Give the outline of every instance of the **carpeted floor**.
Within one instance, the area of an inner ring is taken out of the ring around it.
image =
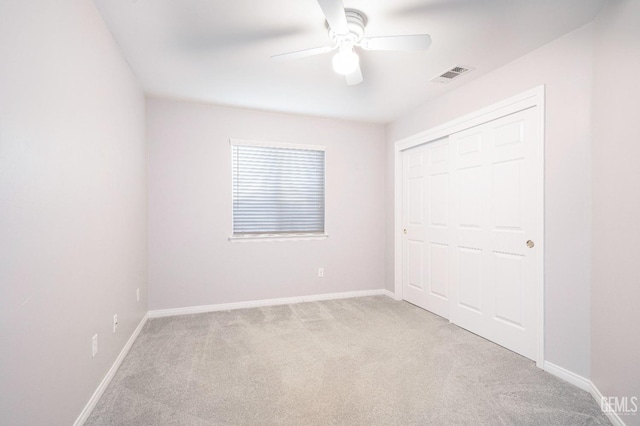
[[[610,424],[590,395],[536,368],[533,362],[455,326],[441,318],[407,303],[380,296],[218,312],[149,320],[86,424],[93,425],[542,425],[606,425]]]

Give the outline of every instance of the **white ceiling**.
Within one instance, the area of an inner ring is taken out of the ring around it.
[[[147,94],[223,105],[384,123],[445,92],[453,89],[593,20],[605,0],[343,0],[345,7],[359,9],[368,16],[367,36],[429,33],[434,41],[428,51],[419,52],[359,52],[364,83],[350,87],[331,69],[331,53],[285,62],[270,60],[271,55],[329,44],[323,14],[316,0],[94,0]],[[446,85],[428,81],[455,65],[471,66],[477,69]]]

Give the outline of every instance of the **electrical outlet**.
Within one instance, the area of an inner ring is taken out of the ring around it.
[[[116,313],[113,318],[113,332],[115,333],[117,329],[118,323],[118,318]]]
[[[138,303],[140,300],[140,288],[137,288],[136,291],[136,297]]]
[[[324,268],[320,267],[318,270],[318,276],[319,278],[323,278],[324,276]]]
[[[92,337],[91,341],[92,345],[92,358],[93,358],[97,355],[98,349],[98,335],[96,334]]]

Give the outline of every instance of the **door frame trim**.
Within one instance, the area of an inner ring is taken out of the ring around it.
[[[394,284],[394,299],[403,300],[402,289],[402,227],[402,153],[406,150],[450,135],[529,108],[537,107],[538,133],[537,142],[540,148],[537,152],[540,158],[535,158],[537,174],[537,192],[535,196],[537,203],[537,215],[541,219],[538,224],[536,246],[539,251],[536,268],[537,273],[536,288],[537,325],[536,366],[542,369],[544,362],[544,262],[545,245],[544,222],[544,179],[545,101],[545,86],[541,85],[532,89],[427,130],[394,142]]]

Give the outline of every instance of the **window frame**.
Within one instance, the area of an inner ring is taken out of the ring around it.
[[[280,241],[320,240],[328,238],[326,214],[327,210],[327,181],[326,177],[327,161],[327,151],[326,146],[320,145],[261,141],[229,138],[229,154],[231,169],[231,180],[230,184],[231,192],[231,219],[230,223],[231,227],[229,241],[232,242],[257,242]],[[324,207],[323,224],[324,232],[302,233],[251,234],[239,235],[234,235],[234,210],[233,187],[234,183],[233,176],[233,146],[251,146],[271,148],[294,149],[303,150],[324,151],[324,168],[323,172],[324,182]]]

